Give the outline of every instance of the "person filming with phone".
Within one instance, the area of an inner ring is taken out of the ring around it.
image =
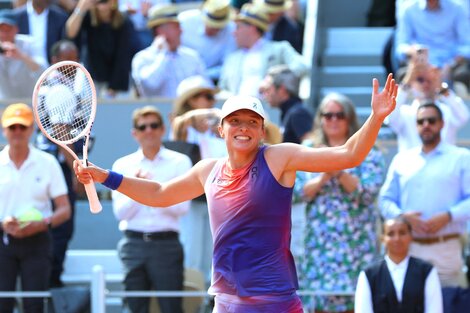
[[[33,40],[29,35],[18,34],[18,28],[16,20],[12,10],[4,9],[0,11],[0,98],[4,99],[13,98],[30,98],[32,91],[37,80],[42,72],[47,66],[47,61],[38,53],[39,49]]]
[[[428,49],[422,46],[417,49],[411,58],[399,88],[397,99],[397,108],[386,118],[385,123],[396,133],[398,142],[398,150],[402,151],[420,145],[421,141],[417,132],[415,122],[417,109],[422,103],[434,102],[442,110],[443,114],[444,124],[441,136],[442,140],[450,144],[456,144],[458,130],[466,124],[470,117],[469,109],[462,99],[450,88],[448,84],[442,81],[442,71],[428,62]]]
[[[468,96],[468,89],[470,85],[470,70],[469,66],[470,52],[470,21],[462,4],[452,0],[417,0],[406,6],[398,16],[396,33],[395,52],[400,68],[396,76],[399,82],[409,63],[415,56],[426,57],[421,47],[426,46],[429,63],[440,68],[443,80],[451,85],[457,81],[463,96]]]

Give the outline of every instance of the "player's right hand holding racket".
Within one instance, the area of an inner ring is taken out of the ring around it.
[[[86,69],[81,64],[70,61],[64,61],[52,65],[42,73],[38,80],[34,89],[32,100],[35,118],[38,126],[44,135],[53,142],[61,146],[73,156],[76,161],[80,161],[77,155],[68,146],[81,139],[84,138],[83,151],[83,166],[87,166],[87,158],[89,139],[92,126],[95,118],[97,101],[95,87],[90,75]],[[86,193],[88,198],[91,212],[96,213],[100,212],[102,207],[99,201],[93,181],[89,181],[85,186]]]

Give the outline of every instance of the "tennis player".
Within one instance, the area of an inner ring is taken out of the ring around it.
[[[285,143],[267,146],[261,144],[265,134],[264,124],[265,114],[260,101],[254,97],[235,96],[228,99],[223,105],[219,131],[227,146],[228,157],[220,159],[204,159],[183,175],[163,184],[138,178],[124,177],[120,174],[91,165],[85,169],[78,161],[74,163],[75,172],[79,181],[83,183],[89,182],[90,178],[122,193],[137,201],[152,207],[164,207],[195,198],[206,192],[214,244],[212,284],[208,292],[215,295],[215,313],[234,312],[241,313],[270,312],[303,313],[302,304],[296,293],[298,286],[294,261],[289,249],[291,225],[290,218],[292,191],[297,171],[322,172],[336,171],[359,165],[373,146],[382,123],[386,116],[394,110],[397,85],[390,74],[383,90],[379,93],[379,82],[374,78],[372,98],[372,113],[361,129],[341,147],[312,148],[292,143]]]

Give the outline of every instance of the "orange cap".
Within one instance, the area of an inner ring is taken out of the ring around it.
[[[19,124],[30,127],[33,123],[33,113],[30,107],[23,103],[16,103],[8,106],[3,113],[1,121],[2,123],[2,127],[5,128],[15,124]]]

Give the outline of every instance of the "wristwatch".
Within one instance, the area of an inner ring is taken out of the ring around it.
[[[442,82],[438,93],[440,95],[448,96],[449,94],[449,87],[447,83],[446,82]]]

